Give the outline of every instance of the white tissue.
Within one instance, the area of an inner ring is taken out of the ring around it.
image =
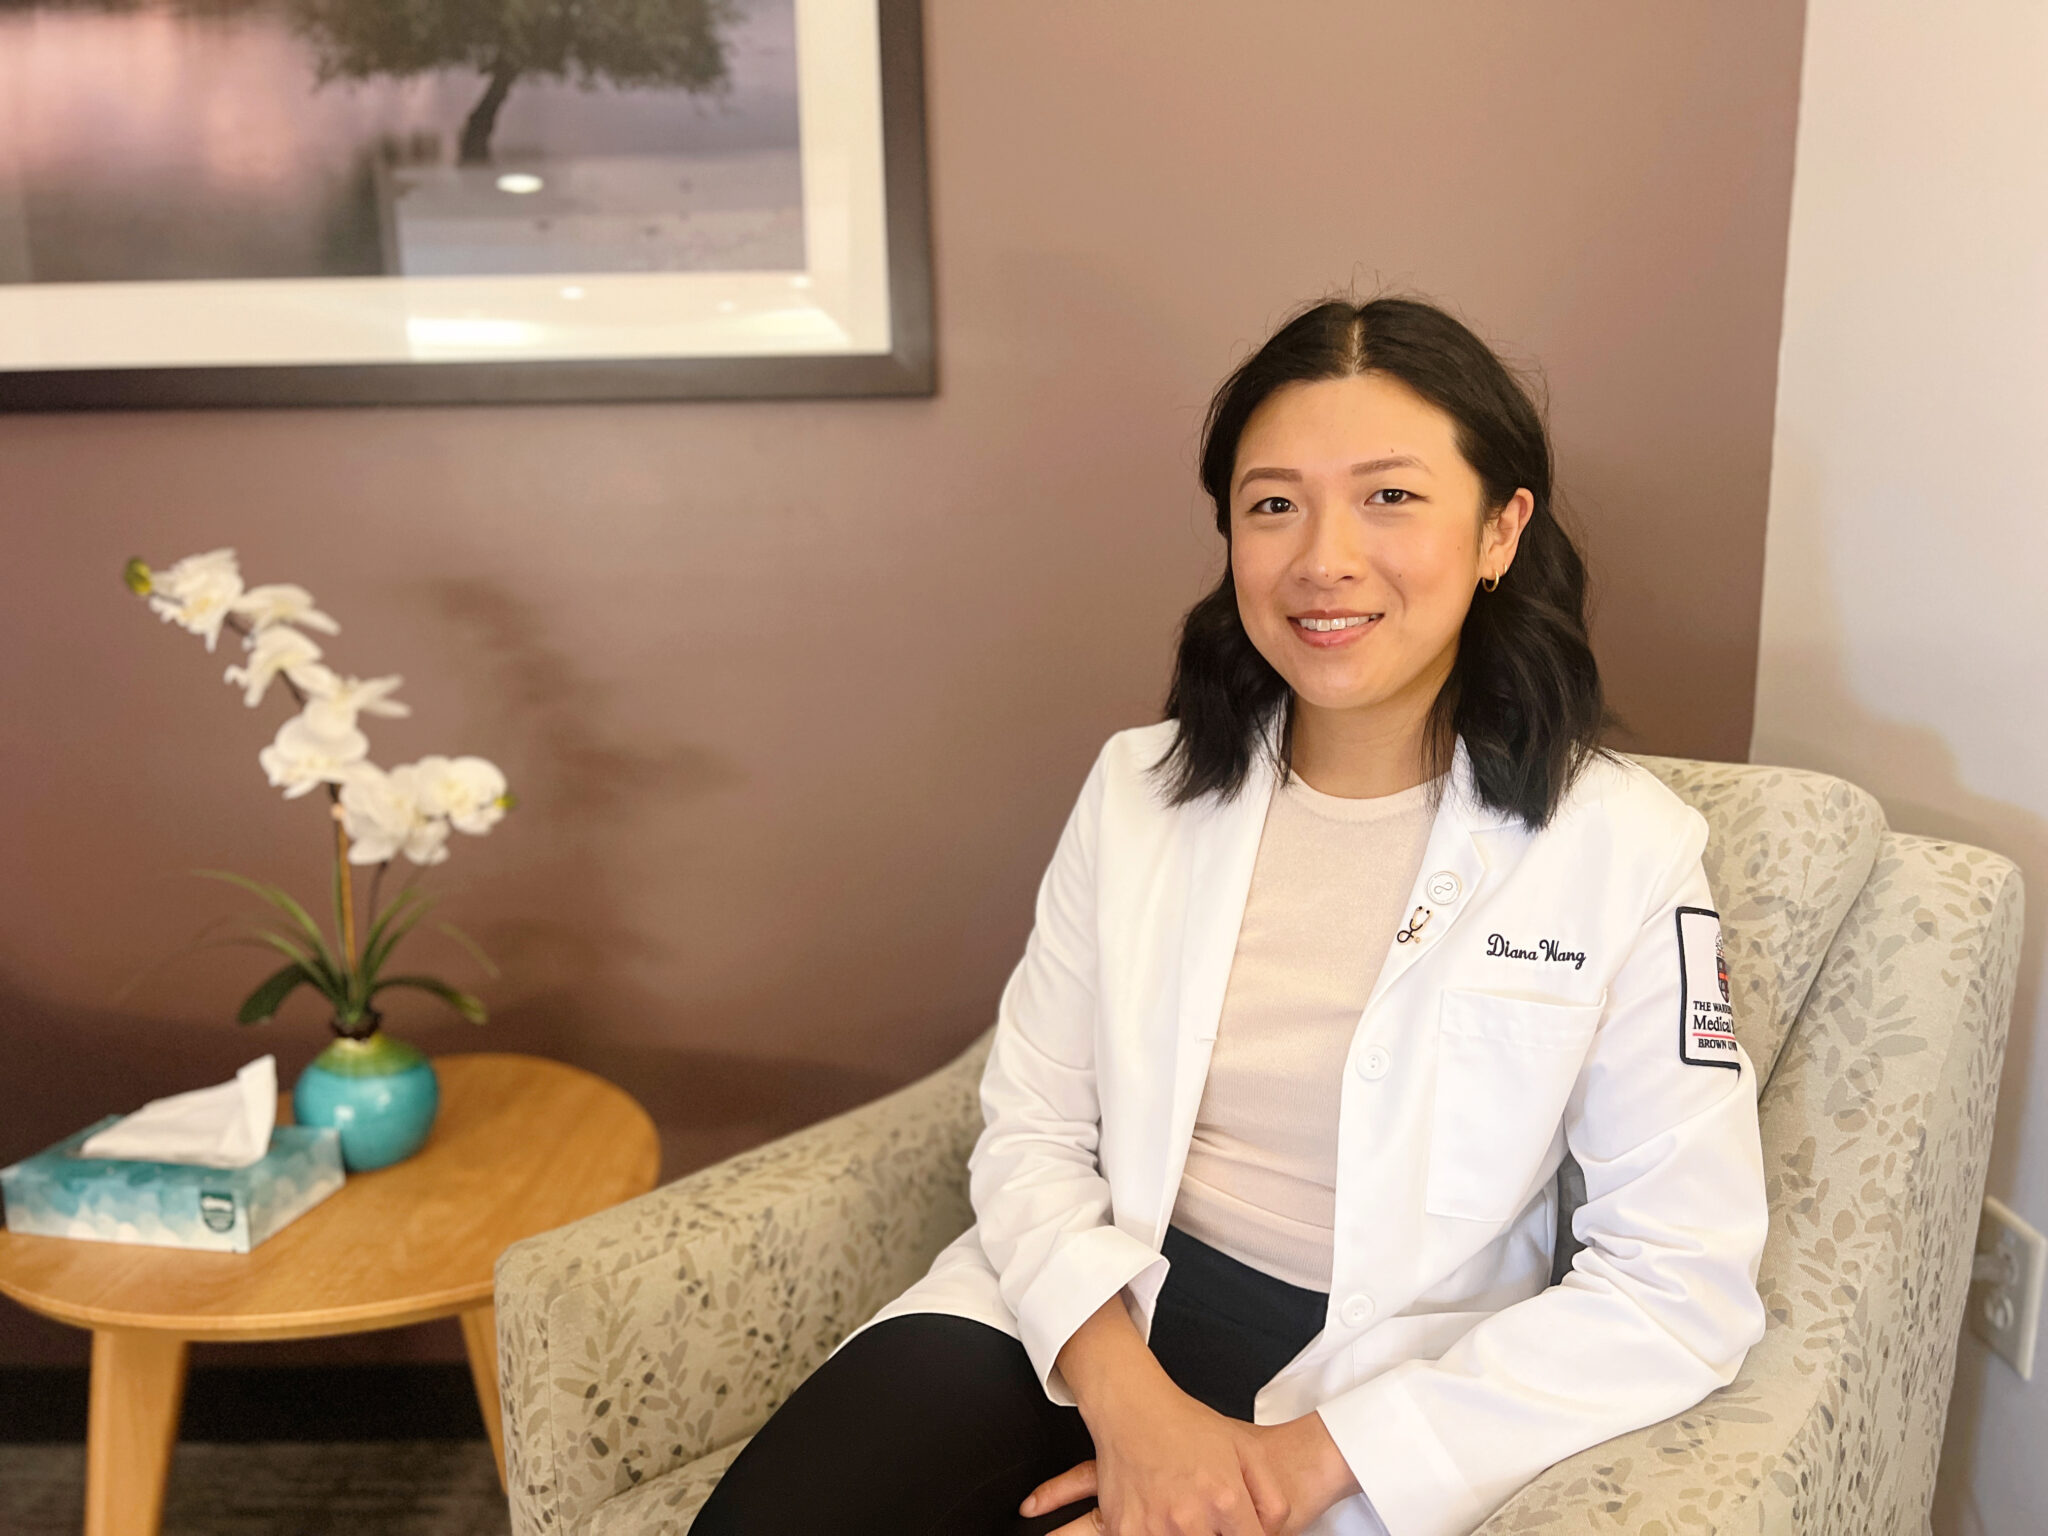
[[[258,1162],[268,1151],[278,1105],[275,1057],[267,1054],[242,1067],[232,1081],[155,1100],[88,1139],[77,1150],[81,1156],[189,1164],[217,1168],[238,1168]]]

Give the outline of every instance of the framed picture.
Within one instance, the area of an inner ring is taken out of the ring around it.
[[[930,394],[934,378],[919,0],[0,0],[0,410]]]

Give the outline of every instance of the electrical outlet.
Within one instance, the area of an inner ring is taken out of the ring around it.
[[[2023,1380],[2030,1380],[2045,1276],[2048,1272],[2048,1239],[1996,1198],[1985,1197],[1967,1305],[1968,1325],[1971,1331],[2014,1368]]]

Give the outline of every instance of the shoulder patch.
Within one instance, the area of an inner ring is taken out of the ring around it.
[[[1676,917],[1678,927],[1681,1007],[1679,1053],[1683,1062],[1740,1070],[1719,914],[1709,909],[1678,907]]]

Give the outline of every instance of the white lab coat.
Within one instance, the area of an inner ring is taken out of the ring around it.
[[[1362,1488],[1310,1527],[1315,1536],[1464,1536],[1545,1467],[1585,1447],[1680,1412],[1732,1378],[1765,1324],[1755,1279],[1767,1225],[1754,1069],[1729,1035],[1713,905],[1702,867],[1705,821],[1639,766],[1597,759],[1579,777],[1551,824],[1537,833],[1477,802],[1462,741],[1406,910],[1429,912],[1411,942],[1392,943],[1351,1044],[1341,1092],[1332,1282],[1325,1328],[1256,1395],[1254,1422],[1268,1425],[1318,1410]],[[1055,1356],[1079,1325],[1121,1288],[1145,1337],[1169,1262],[1159,1252],[1178,1190],[1275,775],[1263,761],[1235,800],[1166,807],[1145,771],[1172,739],[1166,723],[1117,733],[1097,757],[1039,888],[1033,933],[1003,993],[980,1094],[986,1123],[968,1162],[976,1224],[938,1255],[926,1275],[867,1322],[918,1310],[975,1317],[1020,1339],[1053,1402],[1073,1403]],[[1583,1169],[1586,1195],[1572,1228],[1584,1245],[1560,1285],[1550,1286],[1559,1165],[1568,1148]]]

